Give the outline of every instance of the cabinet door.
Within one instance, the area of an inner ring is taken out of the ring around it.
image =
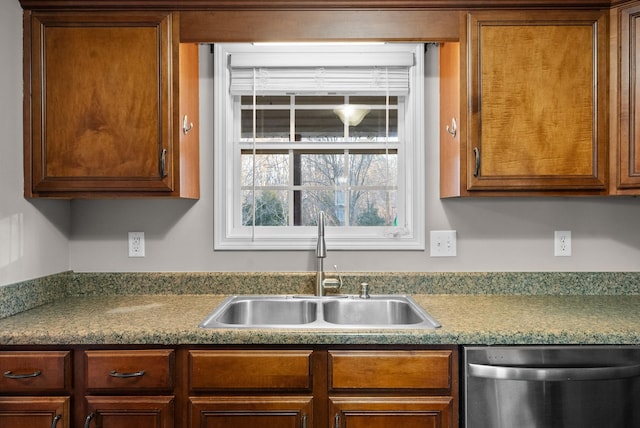
[[[171,43],[172,17],[171,13],[149,12],[69,13],[33,13],[31,21],[31,104],[31,145],[26,152],[31,173],[32,192],[88,192],[92,191],[149,192],[171,192],[174,188],[172,130],[172,47]]]
[[[469,14],[466,41],[468,51],[467,78],[469,97],[467,101],[468,141],[466,145],[466,190],[517,191],[551,191],[581,194],[602,194],[606,192],[608,166],[607,123],[607,54],[608,38],[606,13],[599,11],[506,11],[502,12],[474,12]]]
[[[174,424],[174,398],[170,396],[142,397],[131,396],[112,396],[108,397],[86,397],[88,413],[84,427],[111,428],[172,428]]]
[[[0,427],[21,428],[70,428],[70,422],[69,397],[0,397]]]
[[[414,428],[453,428],[453,399],[449,397],[376,397],[366,398],[362,397],[354,398],[347,397],[341,398],[332,397],[330,401],[330,415],[332,415],[334,428],[386,428],[391,427]]]
[[[640,106],[640,62],[640,2],[636,2],[630,7],[620,10],[620,129],[619,158],[617,182],[618,189],[625,189],[627,194],[629,189],[636,189],[630,192],[637,195],[640,191],[640,114],[638,110]]]
[[[251,397],[191,397],[189,403],[189,428],[300,428],[313,427],[313,410],[311,397],[284,397],[255,396]]]

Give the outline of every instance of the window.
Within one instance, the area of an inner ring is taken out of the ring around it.
[[[215,46],[214,189],[214,240],[216,249],[315,249],[317,213],[324,211],[327,219],[326,242],[331,249],[424,249],[424,196],[423,77],[423,46],[418,44],[349,45],[343,44],[290,45],[222,44]]]

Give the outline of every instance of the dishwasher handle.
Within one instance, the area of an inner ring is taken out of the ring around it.
[[[575,381],[598,380],[610,380],[635,377],[640,375],[640,365],[592,367],[576,367],[544,368],[501,366],[468,363],[468,376],[483,378],[505,380],[546,381]]]

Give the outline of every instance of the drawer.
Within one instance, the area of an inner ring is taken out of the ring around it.
[[[190,387],[192,391],[213,390],[272,390],[277,389],[310,391],[312,386],[311,365],[311,359],[312,351],[265,350],[235,351],[204,351],[192,350],[189,354],[189,367]]]
[[[372,389],[430,389],[447,390],[451,388],[452,373],[451,375],[452,351],[409,351],[329,351],[329,388],[333,390]]]
[[[0,391],[4,393],[11,392],[43,392],[64,391],[70,389],[71,383],[71,351],[2,351],[0,355]]]
[[[174,372],[175,358],[173,350],[89,350],[85,352],[87,372],[87,390],[127,390],[131,389],[142,390],[146,389],[161,390],[173,389],[174,381]]]

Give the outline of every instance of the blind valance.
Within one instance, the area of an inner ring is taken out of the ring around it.
[[[360,53],[350,52],[328,53],[322,52],[310,54],[306,53],[243,53],[232,53],[229,60],[230,84],[231,95],[250,95],[254,93],[267,95],[286,94],[315,95],[326,94],[349,95],[405,95],[409,93],[410,79],[410,69],[414,64],[413,52],[366,52]]]

